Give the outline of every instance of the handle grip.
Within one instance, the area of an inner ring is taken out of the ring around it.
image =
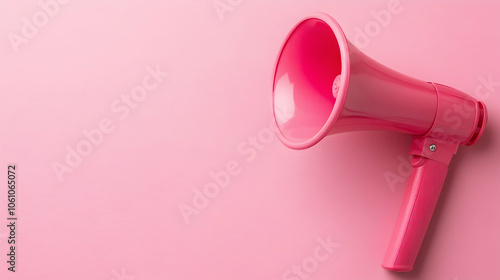
[[[428,148],[433,139],[421,139],[415,138],[412,143],[412,148],[409,152],[414,155],[410,162],[412,169],[402,205],[399,213],[389,246],[382,264],[383,268],[393,271],[411,271],[429,224],[447,174],[449,161],[456,151],[456,145],[438,145],[438,148],[444,148],[437,152],[435,144],[431,152]]]

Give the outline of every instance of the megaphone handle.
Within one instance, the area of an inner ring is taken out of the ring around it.
[[[389,246],[382,264],[383,268],[393,271],[411,271],[429,224],[447,174],[449,161],[457,149],[458,144],[452,143],[448,143],[435,145],[431,139],[414,138],[410,152],[414,156],[410,162],[412,169],[408,184]]]

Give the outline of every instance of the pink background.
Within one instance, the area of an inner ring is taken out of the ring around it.
[[[13,33],[20,35],[25,21],[43,10],[37,1],[0,1],[0,160],[1,176],[0,193],[0,279],[133,279],[138,280],[185,279],[301,279],[286,271],[312,259],[320,240],[329,237],[336,247],[302,279],[499,279],[500,275],[499,131],[500,111],[500,1],[399,1],[398,11],[382,26],[373,15],[392,5],[390,0],[366,1],[221,1],[232,8],[219,17],[211,0],[155,1],[75,1],[59,5],[59,11],[16,51],[9,39]],[[305,151],[287,150],[276,138],[268,139],[271,116],[271,78],[276,57],[283,40],[296,22],[314,11],[325,11],[340,23],[349,39],[374,59],[407,75],[453,86],[487,103],[489,122],[483,137],[475,146],[460,148],[450,167],[444,188],[413,273],[391,273],[380,267],[403,196],[407,177],[397,171],[401,156],[406,159],[411,136],[387,132],[364,132],[336,135]],[[114,126],[81,162],[59,181],[52,167],[55,162],[64,163],[68,147],[73,148],[86,139],[81,131],[96,129],[104,118]],[[16,273],[7,271],[7,173],[8,163],[17,163],[17,230]],[[178,206],[191,205],[196,191],[213,181],[209,173],[224,170],[227,164],[238,164],[238,174],[231,175],[229,183],[186,223]],[[147,66],[170,74],[123,118],[110,107],[122,94],[127,95],[148,76]],[[400,174],[403,181],[390,185],[383,174]],[[368,40],[360,41],[359,32],[368,33]]]

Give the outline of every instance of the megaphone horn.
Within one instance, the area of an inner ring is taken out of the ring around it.
[[[449,164],[459,145],[472,145],[479,139],[486,125],[487,117],[485,104],[456,89],[432,82],[426,82],[401,74],[369,58],[347,40],[339,24],[331,17],[323,13],[317,13],[302,20],[292,30],[285,41],[277,60],[273,85],[273,109],[278,138],[288,147],[294,149],[303,149],[311,147],[329,134],[360,130],[389,130],[412,134],[413,138],[410,150],[412,170],[406,191],[389,246],[382,264],[385,269],[396,271],[408,271],[412,269],[443,185]],[[462,109],[460,122],[453,121],[450,114]]]

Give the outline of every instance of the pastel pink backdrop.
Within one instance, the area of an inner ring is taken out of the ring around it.
[[[313,256],[320,237],[337,243],[331,254],[306,276],[310,279],[498,279],[500,272],[500,190],[499,186],[500,54],[500,3],[496,1],[399,1],[399,12],[391,14],[390,23],[374,28],[360,47],[367,55],[409,76],[453,86],[486,102],[490,119],[482,139],[474,146],[458,149],[413,273],[391,273],[380,267],[404,193],[407,178],[398,172],[401,157],[406,158],[411,136],[385,132],[360,132],[330,136],[311,149],[300,151],[288,150],[275,138],[251,146],[252,137],[267,136],[271,115],[271,80],[277,53],[288,32],[301,18],[315,11],[324,11],[337,19],[352,42],[375,20],[373,14],[385,10],[391,1],[221,1],[232,8],[220,17],[210,0],[160,1],[69,1],[16,53],[9,40],[10,32],[20,34],[24,17],[30,18],[41,9],[37,1],[0,1],[0,168],[6,169],[9,162],[18,164],[18,214],[16,273],[7,270],[7,226],[0,226],[0,279],[117,279],[134,276],[136,280],[181,279],[283,279],[289,269]],[[109,118],[115,127],[71,173],[65,173],[61,183],[52,168],[54,162],[64,163],[67,146],[75,148],[85,138],[81,131],[95,129],[104,118]],[[208,173],[224,170],[227,164],[238,162],[241,173],[231,176],[229,184],[186,224],[178,206],[182,204],[191,205],[195,193],[213,180]],[[142,82],[149,66],[170,73],[124,120],[110,109],[113,102]],[[7,173],[2,171],[0,191],[0,225],[6,224]],[[384,176],[390,173],[402,176],[405,180],[391,185]],[[487,87],[483,81],[495,81]]]

